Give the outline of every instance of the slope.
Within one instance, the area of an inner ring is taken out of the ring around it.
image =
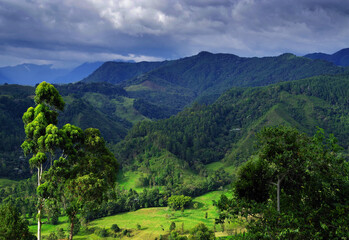
[[[301,80],[281,83],[264,87],[246,88],[233,88],[221,96],[214,104],[207,106],[196,104],[173,117],[155,122],[141,122],[134,126],[129,132],[125,139],[116,145],[114,149],[118,159],[126,169],[141,169],[159,185],[168,184],[168,182],[155,178],[161,175],[166,167],[164,162],[152,160],[159,159],[166,154],[171,156],[183,167],[176,170],[174,175],[190,171],[195,175],[207,179],[211,175],[204,166],[211,163],[221,161],[225,167],[233,165],[237,166],[247,159],[254,151],[254,139],[255,133],[265,126],[284,124],[294,126],[311,135],[315,133],[317,126],[324,128],[327,133],[333,133],[339,140],[344,149],[348,150],[349,128],[349,75],[339,75],[337,76],[319,76]],[[196,182],[189,183],[184,179],[181,186],[188,188],[181,192],[187,191],[194,186]],[[202,188],[210,186],[203,183]]]
[[[148,119],[136,110],[133,106],[134,99],[129,98],[123,89],[114,85],[103,83],[79,83],[56,86],[66,103],[65,110],[59,116],[58,126],[67,123],[75,124],[83,129],[93,127],[100,129],[103,137],[110,143],[115,143],[124,138],[132,124],[138,121]],[[23,114],[29,106],[34,106],[34,87],[15,85],[0,85],[0,122],[1,126],[0,131],[0,176],[14,179],[23,178],[30,176],[30,171],[27,159],[24,158],[22,149],[20,147],[25,137],[22,119]]]

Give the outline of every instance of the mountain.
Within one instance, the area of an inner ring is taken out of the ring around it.
[[[324,74],[335,74],[342,73],[347,70],[345,69],[323,61],[314,61],[307,58],[297,56],[290,54],[284,54],[277,57],[251,58],[244,58],[231,54],[214,54],[207,52],[202,52],[197,55],[177,60],[152,63],[129,63],[125,64],[105,63],[91,75],[83,80],[86,82],[107,82],[123,86],[128,93],[130,97],[140,99],[147,103],[152,104],[171,113],[176,113],[182,110],[186,106],[195,101],[203,103],[211,103],[215,100],[225,91],[235,86],[247,87],[250,86],[262,86],[278,82],[294,80]]]
[[[95,71],[99,67],[104,63],[102,62],[93,62],[91,63],[85,63],[73,69],[57,69],[52,67],[52,65],[23,64],[15,66],[1,67],[0,70],[0,84],[8,83],[9,84],[17,84],[33,86],[43,81],[59,84],[66,83],[70,83],[79,81],[86,77]]]
[[[129,62],[114,62],[110,61],[103,64],[103,65],[90,75],[82,80],[82,82],[106,82],[114,84],[117,84],[129,79],[131,79],[135,77],[143,74],[159,67],[167,64],[167,61],[163,62],[141,62],[137,63]]]
[[[15,66],[1,67],[0,69],[0,84],[6,83],[26,85],[32,86],[43,81],[51,82],[58,77],[65,74],[70,70],[66,69],[58,69],[52,68],[52,65],[47,65],[25,64]]]
[[[137,170],[144,173],[148,177],[157,180],[157,176],[161,175],[165,167],[164,159],[168,156],[178,164],[176,173],[185,175],[188,171],[195,175],[204,176],[214,166],[219,166],[229,169],[240,164],[248,159],[255,151],[254,146],[255,134],[265,126],[273,126],[281,124],[293,126],[310,135],[314,135],[318,127],[325,129],[325,133],[333,133],[338,139],[343,148],[348,152],[349,136],[349,74],[333,76],[318,76],[300,80],[280,83],[262,87],[232,88],[225,93],[214,103],[208,106],[196,104],[189,108],[170,118],[153,122],[143,121],[133,127],[123,141],[119,142],[113,149],[123,168]],[[169,184],[159,181],[155,185]]]
[[[349,48],[345,48],[333,54],[317,53],[313,53],[305,55],[304,57],[312,59],[318,59],[327,61],[339,66],[349,66]]]
[[[104,62],[86,62],[73,69],[73,70],[66,74],[62,76],[60,76],[55,79],[54,79],[53,83],[63,84],[66,83],[71,83],[79,81],[83,79],[88,76],[101,66]]]

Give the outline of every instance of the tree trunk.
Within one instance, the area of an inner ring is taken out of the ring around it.
[[[42,225],[41,218],[41,207],[39,207],[38,212],[38,226],[37,239],[40,240],[41,240],[41,229]]]
[[[73,236],[74,226],[75,215],[71,217],[70,231],[69,240],[73,240]]]
[[[39,201],[38,210],[38,214],[37,216],[38,220],[38,224],[37,239],[40,240],[41,240],[41,229],[42,225],[41,218],[42,204],[42,200],[39,195],[38,203]],[[41,178],[42,170],[42,166],[41,164],[39,168],[38,166],[38,188],[41,184]]]
[[[280,185],[281,181],[279,177],[278,176],[277,187],[277,211],[280,212]]]

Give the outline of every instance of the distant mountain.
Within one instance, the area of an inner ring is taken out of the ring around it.
[[[101,66],[104,62],[86,62],[73,69],[73,70],[66,74],[55,79],[54,79],[53,83],[62,84],[67,83],[71,83],[79,81],[83,79],[88,76]]]
[[[2,67],[0,69],[0,84],[6,83],[33,86],[43,81],[59,84],[66,83],[70,83],[79,81],[86,77],[95,71],[99,67],[104,63],[102,62],[93,62],[91,63],[85,63],[73,69],[57,69],[52,67],[52,65],[21,64],[16,66]]]
[[[32,86],[43,81],[52,82],[58,77],[68,73],[69,69],[58,69],[52,68],[52,65],[46,65],[26,64],[22,64],[17,66],[1,67],[0,70],[0,84],[7,83],[15,84],[28,85]]]
[[[195,101],[203,103],[211,103],[217,99],[223,92],[235,86],[262,86],[278,82],[294,80],[324,74],[335,74],[342,73],[346,70],[323,61],[313,61],[307,58],[302,57],[298,57],[292,54],[284,54],[277,57],[251,58],[244,58],[231,54],[214,54],[207,52],[202,52],[197,55],[177,60],[161,62],[125,63],[105,63],[91,75],[83,80],[85,82],[107,82],[123,86],[128,93],[130,97],[143,100],[147,103],[152,104],[168,112],[175,113],[180,111],[186,106]],[[145,106],[140,109],[145,109]]]
[[[312,59],[318,59],[327,61],[332,63],[338,66],[349,66],[349,48],[345,48],[333,54],[319,53],[313,53],[305,55],[304,57]]]

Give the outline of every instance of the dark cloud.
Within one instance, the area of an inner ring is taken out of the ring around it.
[[[113,59],[154,60],[177,58],[194,54],[202,50],[217,52],[228,52],[243,56],[255,56],[276,55],[285,52],[292,52],[298,54],[320,51],[331,53],[347,46],[347,40],[349,36],[349,4],[341,0],[226,0],[88,0],[81,1],[64,0],[0,0],[0,66],[26,62],[43,63],[52,63],[56,66],[65,66],[77,64],[86,61],[109,60]]]

